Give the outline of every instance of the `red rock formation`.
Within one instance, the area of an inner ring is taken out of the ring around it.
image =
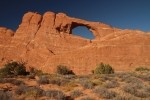
[[[6,52],[8,49],[9,46],[10,48],[10,43],[12,38],[14,34],[15,33],[11,30],[3,27],[0,27],[0,63],[1,61],[0,65],[3,65],[2,61],[3,62],[5,58]]]
[[[42,70],[46,72],[54,72],[57,65],[61,64],[66,65],[72,69],[75,73],[80,74],[91,73],[91,70],[93,70],[97,64],[101,62],[108,63],[114,67],[115,69],[120,71],[131,70],[138,66],[150,66],[150,33],[145,33],[141,31],[135,30],[123,30],[116,28],[110,26],[102,23],[96,22],[92,22],[74,18],[69,17],[65,14],[61,13],[56,14],[52,12],[47,12],[42,16],[37,13],[28,12],[24,16],[21,23],[15,33],[5,28],[0,28],[0,47],[1,45],[0,54],[0,65],[9,60],[21,60],[27,62],[29,67],[35,67]],[[72,29],[79,26],[84,26],[88,28],[92,32],[96,39],[90,40],[80,37],[72,34]]]

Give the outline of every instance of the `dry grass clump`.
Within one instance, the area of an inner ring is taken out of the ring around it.
[[[49,80],[47,76],[43,75],[38,78],[40,79],[36,81],[40,84],[49,84]]]
[[[35,98],[43,96],[44,92],[45,91],[41,89],[41,88],[33,86],[34,87],[29,87],[25,85],[21,85],[17,88],[19,89],[16,89],[15,93],[18,95],[22,95],[22,94],[26,96],[37,97]]]
[[[135,92],[137,92],[137,88],[134,86],[130,84],[127,84],[122,87],[123,91],[125,91],[126,92],[134,95]]]
[[[76,98],[82,96],[83,94],[81,90],[75,90],[71,91],[70,95],[72,98]]]
[[[50,79],[49,82],[49,84],[54,84],[60,86],[62,86],[70,82],[70,80],[69,79],[59,78],[53,78],[55,79]]]
[[[47,90],[49,91],[45,91],[45,96],[51,98],[49,99],[60,100],[66,100],[66,96],[62,91],[56,90]]]
[[[81,100],[96,100],[92,97],[89,96],[85,96],[80,99]]]
[[[119,83],[117,81],[111,80],[113,81],[106,81],[104,84],[105,87],[108,88],[112,88],[119,87]]]
[[[14,85],[26,84],[23,82],[23,81],[15,79],[9,78],[2,78],[1,80],[0,78],[0,83],[4,84],[5,83],[10,83]]]
[[[93,89],[96,84],[91,81],[88,79],[80,79],[80,82],[79,82],[81,85],[82,86],[86,89]]]
[[[112,100],[137,100],[137,98],[133,96],[129,96],[128,94],[128,96],[122,95],[124,96],[118,95]]]
[[[12,92],[0,90],[0,100],[13,100],[13,97]]]
[[[150,71],[150,69],[145,67],[144,67],[140,66],[142,67],[138,67],[134,70],[137,71]]]
[[[98,97],[99,96],[100,98],[109,99],[114,99],[112,98],[116,97],[117,94],[113,91],[108,90],[107,88],[101,87],[96,87],[98,88],[94,89],[94,93],[96,93]]]
[[[137,97],[144,98],[150,97],[150,93],[144,90],[144,88],[139,88],[139,86],[134,84],[128,84],[124,85],[122,89],[124,89],[122,90]]]

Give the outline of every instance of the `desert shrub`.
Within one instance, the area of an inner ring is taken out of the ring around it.
[[[61,100],[67,100],[64,98],[66,98],[65,94],[61,91],[57,90],[47,90],[49,91],[45,91],[45,96],[46,96],[52,99]]]
[[[19,95],[24,94],[27,96],[39,97],[44,95],[44,90],[41,89],[41,88],[33,86],[34,87],[29,87],[25,85],[21,85],[16,89],[15,93]]]
[[[99,76],[99,80],[103,81],[103,82],[107,81],[111,81],[112,79],[111,78],[106,75],[108,74],[103,75],[105,74],[100,74]]]
[[[35,74],[31,73],[28,75],[27,74],[27,78],[31,79],[35,79]]]
[[[150,81],[150,73],[146,73],[148,74],[144,74],[136,75],[136,77],[141,79],[145,81]]]
[[[20,95],[25,93],[28,87],[26,85],[23,84],[19,85],[19,86],[15,91],[16,94]]]
[[[5,80],[8,84],[9,83],[19,86],[17,85],[24,84],[25,84],[23,81],[14,79],[9,79]]]
[[[119,83],[116,81],[115,81],[111,80],[113,81],[108,81],[104,83],[104,86],[107,88],[114,88],[119,86]]]
[[[123,91],[124,91],[133,95],[135,94],[136,91],[137,93],[137,88],[131,85],[131,84],[127,84],[122,87]]]
[[[142,98],[145,98],[150,97],[150,93],[146,92],[142,90],[139,90],[135,92],[134,95],[134,96]]]
[[[26,75],[27,73],[25,67],[25,63],[21,62],[11,61],[13,62],[10,62],[4,65],[5,66],[1,69],[0,70],[0,75],[2,76],[15,75]]]
[[[8,92],[5,92],[1,90],[0,91],[0,100],[13,100],[13,98],[12,93],[7,91]]]
[[[102,63],[98,65],[97,66],[95,70],[94,69],[94,74],[110,74],[114,73],[114,69],[108,64],[104,64]]]
[[[25,95],[28,96],[36,97],[40,97],[44,95],[44,90],[40,89],[42,88],[37,87],[33,86],[35,87],[28,87],[25,92]]]
[[[24,82],[20,80],[13,79],[7,78],[9,79],[4,78],[2,79],[0,79],[0,83],[10,83],[16,85],[24,84]]]
[[[4,79],[2,78],[0,78],[0,83],[5,83]]]
[[[124,86],[123,89],[124,91],[133,95],[137,97],[144,98],[146,98],[150,96],[150,93],[145,91],[142,89],[138,89],[138,87],[134,84],[128,84]]]
[[[49,84],[54,84],[60,86],[62,86],[70,82],[71,81],[67,79],[55,78],[54,79],[50,79],[49,82]]]
[[[73,80],[77,78],[77,76],[75,75],[73,75],[69,74],[71,75],[60,76],[66,79],[68,79]]]
[[[82,85],[80,86],[82,86],[86,89],[93,89],[96,84],[91,81],[87,79],[83,79],[81,78],[79,83]]]
[[[124,81],[127,83],[136,83],[134,82],[142,83],[141,80],[140,80],[136,78],[131,76],[131,77],[126,78]]]
[[[131,77],[130,73],[118,73],[118,75],[117,75],[120,79],[121,81],[125,81],[126,79]]]
[[[134,77],[130,77],[126,79],[125,78],[125,82],[129,84],[127,85],[130,85],[135,88],[138,89],[140,89],[144,87],[144,85],[142,81]]]
[[[94,89],[94,93],[96,93],[101,99],[101,97],[105,99],[114,99],[112,98],[116,97],[117,94],[115,92],[107,90],[106,88],[102,87],[96,87],[98,88]]]
[[[122,96],[118,95],[112,100],[137,100],[137,98],[133,96]]]
[[[144,91],[150,93],[150,86],[146,86],[142,89],[144,89]]]
[[[83,95],[82,91],[78,90],[73,90],[70,94],[70,96],[73,98],[75,98],[79,97]]]
[[[144,85],[142,81],[134,77],[130,77],[124,80],[124,81],[130,85],[132,85],[132,87],[134,87],[138,89],[140,89],[144,87]]]
[[[63,75],[74,74],[72,70],[68,69],[66,66],[62,65],[58,65],[57,68],[57,73]]]
[[[47,76],[43,75],[38,78],[40,79],[36,81],[40,84],[49,84],[49,80]]]
[[[95,99],[89,96],[84,96],[86,97],[83,97],[79,100],[95,100]]]
[[[47,75],[47,73],[43,73],[43,72],[44,71],[40,70],[34,68],[30,68],[30,75],[40,76],[45,75]]]
[[[145,67],[138,67],[134,70],[137,71],[150,71],[150,69]]]

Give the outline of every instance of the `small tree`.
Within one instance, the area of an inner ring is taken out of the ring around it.
[[[74,74],[72,70],[68,69],[66,66],[62,65],[58,65],[57,68],[57,73],[63,75]]]
[[[94,71],[94,74],[110,74],[114,73],[114,69],[108,64],[105,64],[101,63],[100,65],[99,63]]]

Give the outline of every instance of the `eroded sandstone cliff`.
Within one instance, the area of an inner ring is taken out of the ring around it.
[[[43,16],[37,13],[29,12],[24,15],[21,23],[18,29],[14,32],[8,29],[4,28],[0,28],[0,63],[1,65],[5,63],[10,60],[24,61],[28,63],[26,64],[31,67],[35,67],[42,70],[46,72],[54,72],[57,65],[62,64],[71,68],[75,73],[80,74],[90,73],[95,68],[98,63],[102,62],[107,63],[113,66],[115,70],[123,71],[127,70],[131,70],[138,66],[150,66],[150,33],[146,33],[138,30],[124,30],[112,27],[108,25],[98,22],[92,22],[70,17],[63,13],[56,14],[52,12],[46,12]],[[72,34],[72,29],[73,29],[79,26],[84,26],[88,28],[92,32],[96,39],[90,40],[80,37]]]

